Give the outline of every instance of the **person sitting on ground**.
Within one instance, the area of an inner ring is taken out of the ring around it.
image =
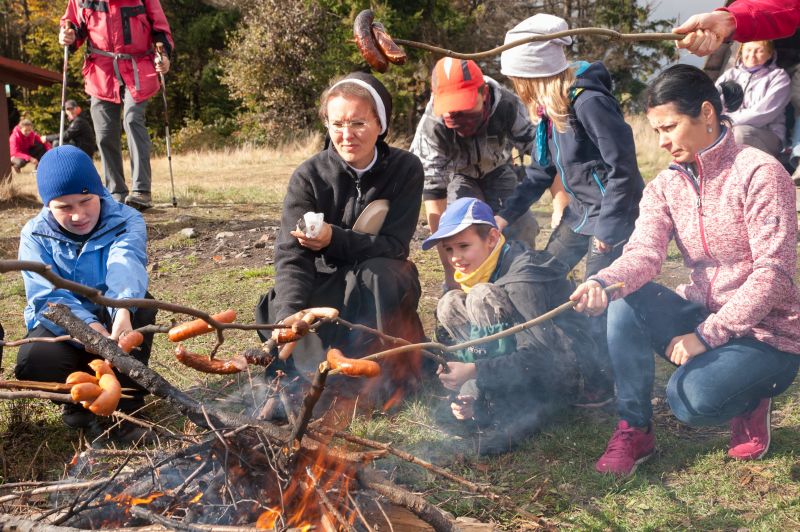
[[[74,146],[61,146],[53,149],[42,157],[37,174],[38,191],[44,205],[41,211],[23,227],[20,239],[19,260],[45,263],[62,277],[99,290],[112,299],[145,298],[148,284],[145,222],[135,209],[115,202],[103,186],[99,175],[88,155]],[[54,286],[35,272],[22,272],[27,301],[24,313],[29,338],[50,338],[64,334],[64,330],[43,316],[51,302],[67,305],[72,313],[102,335],[117,339],[124,333],[155,322],[156,311],[152,309],[131,309],[101,307],[82,296]],[[18,379],[62,383],[74,371],[90,371],[88,363],[99,356],[88,352],[76,341],[54,343],[32,342],[19,348],[15,372]],[[85,429],[92,437],[103,431],[95,415],[78,404],[64,404],[62,419],[70,428]],[[130,413],[144,406],[144,390],[129,377],[117,374],[121,386],[135,390],[127,393],[134,398],[121,400],[117,409]],[[145,333],[144,343],[130,354],[144,363],[148,363],[153,335]],[[140,436],[142,432],[129,425],[111,433],[119,442]]]
[[[391,147],[385,142],[392,110],[391,96],[383,84],[372,75],[354,72],[331,84],[321,95],[319,112],[328,132],[323,150],[300,165],[291,176],[283,206],[280,230],[275,247],[276,278],[274,288],[261,298],[256,309],[256,322],[292,324],[297,318],[294,313],[312,307],[332,307],[340,310],[344,319],[378,329],[390,335],[417,343],[423,336],[422,326],[416,311],[421,292],[417,269],[408,259],[411,239],[415,232],[421,204],[423,173],[419,159],[407,151]],[[279,369],[295,374],[295,359],[301,367],[314,357],[325,356],[323,347],[338,347],[349,357],[362,357],[383,344],[373,336],[328,323],[301,341],[281,347],[282,359],[293,353],[285,363],[273,362],[268,375]],[[301,227],[306,213],[320,213],[322,218],[317,227]],[[272,331],[259,331],[265,341]],[[319,338],[323,345],[312,346]]]
[[[463,350],[458,355],[459,361],[448,362],[449,372],[438,372],[443,385],[457,394],[450,406],[455,417],[460,420],[474,419],[478,427],[488,429],[478,448],[481,454],[504,453],[521,442],[576,398],[581,387],[578,358],[591,357],[597,348],[590,335],[588,320],[574,312],[560,314],[552,320],[510,336]],[[438,230],[423,243],[423,251],[439,245],[452,265],[461,288],[449,291],[439,300],[436,312],[438,320],[457,343],[493,334],[537,317],[567,300],[575,285],[566,278],[569,267],[545,251],[532,251],[519,241],[506,241],[496,225],[491,208],[479,199],[462,198],[449,205],[442,216]]]
[[[34,132],[33,123],[28,119],[22,119],[16,127],[12,130],[9,139],[11,162],[12,167],[15,172],[19,173],[21,169],[29,163],[32,164],[33,168],[37,168],[39,161],[42,157],[50,148],[49,143]]]
[[[611,76],[603,64],[580,62],[569,65],[563,48],[573,43],[570,37],[547,41],[527,43],[504,51],[501,56],[501,72],[509,77],[529,112],[539,120],[536,145],[526,178],[508,199],[496,219],[502,229],[531,207],[559,175],[571,198],[560,224],[551,234],[545,249],[572,269],[586,256],[585,276],[594,274],[621,254],[622,247],[633,229],[644,184],[637,165],[633,134],[611,89]],[[605,343],[605,316],[591,320],[592,333],[600,347],[593,369],[583,368],[588,380],[584,404],[594,407],[609,402],[613,396],[613,381]],[[538,14],[520,23],[506,34],[505,42],[509,43],[532,36],[568,30],[566,21],[553,15]]]
[[[82,112],[82,110],[75,100],[67,100],[65,103],[65,112],[67,117],[70,122],[63,135],[64,144],[76,146],[92,157],[97,149],[93,128]],[[47,141],[55,146],[59,145],[59,134],[50,134],[45,137]]]
[[[459,60],[446,57],[437,62],[432,73],[431,88],[432,96],[418,125],[410,150],[421,159],[425,173],[425,185],[423,195],[430,233],[436,232],[441,214],[449,203],[463,197],[480,198],[490,205],[495,213],[499,212],[517,184],[525,167],[513,165],[512,149],[516,148],[520,158],[530,154],[535,133],[526,109],[515,94],[483,74],[478,65],[472,60]],[[504,233],[511,239],[524,241],[533,249],[539,228],[533,213],[529,211],[520,216]],[[565,191],[554,188],[554,217],[559,219],[568,200]],[[452,279],[453,269],[439,249],[446,276],[445,283],[450,289],[459,286]]]
[[[743,88],[743,98],[740,106],[732,106],[725,100],[726,116],[730,117],[734,137],[737,143],[758,148],[775,157],[781,152],[786,134],[785,109],[790,99],[790,79],[787,73],[776,65],[777,56],[772,41],[755,41],[742,44],[735,66],[727,70],[718,78],[716,83],[719,90],[727,83],[733,82]]]
[[[742,42],[757,40],[771,40],[791,36],[800,26],[800,0],[738,0],[711,12],[691,16],[688,20],[672,31],[687,36],[677,43],[678,48],[686,49],[697,56],[706,56],[716,51],[722,43],[731,40]]]
[[[667,384],[666,397],[673,414],[688,425],[719,425],[730,421],[731,435],[728,456],[741,460],[760,459],[770,446],[770,412],[773,398],[787,389],[800,368],[800,292],[793,281],[797,271],[796,226],[793,185],[782,164],[762,151],[735,143],[731,129],[722,114],[720,95],[704,71],[688,65],[674,65],[657,76],[646,92],[647,118],[659,136],[659,145],[673,155],[675,161],[646,186],[636,227],[620,258],[578,287],[571,299],[578,301],[575,309],[596,315],[608,307],[608,343],[616,379],[619,422],[607,448],[595,467],[600,472],[628,475],[653,454],[655,441],[651,402],[655,373],[653,351],[678,366]],[[673,238],[690,272],[690,283],[679,286],[675,292],[652,281],[662,268]],[[609,306],[602,287],[618,281],[626,284]]]

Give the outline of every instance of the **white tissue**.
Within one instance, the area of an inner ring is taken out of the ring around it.
[[[304,220],[306,227],[306,235],[310,238],[316,238],[319,234],[321,230],[324,219],[323,213],[306,212],[304,216]]]

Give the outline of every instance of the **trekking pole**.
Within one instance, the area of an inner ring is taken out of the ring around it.
[[[162,97],[164,110],[165,132],[165,138],[168,163],[171,184],[172,198],[172,206],[177,208],[177,203],[175,191],[171,155],[171,141],[169,125],[168,106],[166,92],[165,78],[163,73],[159,73],[159,77],[162,90]],[[159,63],[162,61],[162,56],[164,53],[164,48],[163,43],[156,43],[156,51],[157,57],[156,62]]]
[[[63,65],[62,80],[61,103],[59,138],[59,146],[63,145],[63,139],[65,127],[65,106],[67,86],[68,65],[69,55],[69,45],[64,45]]]

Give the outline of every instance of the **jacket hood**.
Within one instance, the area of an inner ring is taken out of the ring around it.
[[[515,283],[533,283],[554,282],[564,279],[571,269],[567,265],[546,251],[540,251],[532,250],[520,242],[511,240],[507,243],[508,249],[501,255],[499,267],[496,273],[497,279],[495,283],[499,286]]]
[[[612,91],[613,83],[609,72],[604,65],[600,62],[589,63],[584,61],[581,61],[574,64],[576,68],[576,80],[572,88],[589,89],[603,93],[609,96],[613,97]]]

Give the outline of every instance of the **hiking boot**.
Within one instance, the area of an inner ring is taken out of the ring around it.
[[[655,438],[652,424],[648,425],[647,433],[629,425],[627,421],[622,420],[618,424],[608,444],[605,452],[595,464],[596,471],[603,473],[610,473],[620,476],[629,476],[635,471],[637,466],[651,457],[654,451]]]
[[[113,199],[119,203],[123,203],[123,205],[126,201],[127,195],[127,193],[112,193],[111,195]]]
[[[140,211],[143,211],[152,207],[151,194],[138,192],[134,192],[125,197],[125,204],[134,208]]]
[[[731,435],[728,456],[737,460],[756,460],[762,458],[768,451],[771,439],[771,412],[772,398],[766,398],[761,400],[756,408],[750,412],[733,418],[730,423],[731,427]]]
[[[93,413],[78,404],[65,403],[62,407],[62,422],[68,427],[72,429],[83,429],[89,426],[96,417]]]

